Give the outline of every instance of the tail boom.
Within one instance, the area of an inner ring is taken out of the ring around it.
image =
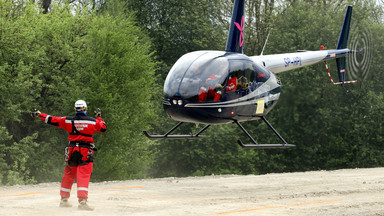
[[[331,59],[335,59],[339,58],[344,57],[351,53],[351,50],[347,49],[342,49],[338,50],[330,50],[308,51],[292,53],[277,54],[273,55],[255,56],[251,57],[252,60],[265,67],[272,72],[276,74],[277,73],[283,72],[307,66]]]

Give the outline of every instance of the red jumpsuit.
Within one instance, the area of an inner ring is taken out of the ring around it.
[[[221,98],[221,91],[216,91],[216,85],[218,84],[218,80],[220,77],[220,76],[212,74],[207,80],[205,83],[208,87],[208,89],[204,87],[201,87],[199,93],[198,98],[198,102],[203,102],[207,100],[207,98],[212,99],[212,97],[214,102],[219,101]]]
[[[68,132],[69,134],[68,138],[70,142],[67,152],[68,152],[68,164],[65,168],[61,185],[60,193],[61,197],[70,197],[72,185],[77,176],[77,195],[79,200],[87,200],[88,196],[88,186],[93,168],[93,164],[92,160],[89,160],[88,154],[94,154],[93,143],[93,138],[92,136],[96,131],[102,133],[106,131],[106,125],[102,118],[100,117],[95,118],[87,116],[83,114],[76,114],[76,116],[60,117],[51,116],[44,113],[41,113],[38,117],[46,123],[62,128]],[[71,159],[71,155],[73,159],[77,158],[75,165]],[[76,155],[72,153],[77,152]]]
[[[237,77],[232,77],[234,78],[230,78],[228,81],[227,87],[226,90],[228,92],[236,90],[237,86]]]

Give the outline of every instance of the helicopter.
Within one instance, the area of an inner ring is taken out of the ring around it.
[[[212,125],[235,123],[246,135],[252,143],[244,144],[241,140],[237,141],[240,146],[245,149],[272,148],[290,148],[296,145],[286,143],[284,139],[268,121],[266,116],[276,105],[281,93],[282,86],[281,81],[276,74],[314,64],[323,61],[333,84],[340,85],[345,89],[344,84],[358,82],[356,81],[345,81],[346,55],[356,52],[347,48],[352,11],[352,6],[348,6],[336,49],[328,50],[309,51],[304,50],[293,53],[253,56],[243,55],[244,35],[244,0],[235,0],[226,44],[225,51],[202,50],[188,53],[179,58],[170,70],[165,80],[163,90],[164,96],[162,103],[167,114],[178,123],[166,133],[161,135],[152,135],[143,130],[144,135],[151,139],[189,139],[200,138],[202,133]],[[262,119],[282,142],[278,144],[259,144],[240,122]],[[170,134],[184,123],[192,123],[206,125],[195,134],[181,135]],[[335,58],[340,82],[334,82],[330,75],[326,61]]]

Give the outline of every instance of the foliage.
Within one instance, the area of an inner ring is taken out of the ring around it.
[[[382,144],[381,129],[381,97],[382,83],[377,81],[382,76],[379,59],[371,59],[374,63],[370,71],[377,71],[367,80],[361,80],[360,84],[346,86],[351,89],[351,93],[347,94],[339,87],[331,85],[327,77],[324,65],[319,64],[279,75],[283,83],[283,90],[279,104],[267,117],[268,119],[288,142],[296,145],[296,148],[287,150],[249,150],[245,151],[236,146],[236,138],[247,139],[235,125],[213,126],[205,133],[206,137],[198,141],[173,141],[161,143],[158,147],[159,151],[157,161],[154,168],[156,176],[169,176],[206,175],[221,173],[253,174],[273,172],[305,171],[310,170],[381,166],[383,153],[380,149]],[[280,4],[267,14],[260,15],[259,22],[264,19],[271,20],[269,24],[262,24],[265,32],[269,27],[273,27],[264,54],[271,54],[289,52],[294,52],[299,49],[318,50],[321,44],[328,49],[332,49],[336,47],[340,27],[344,16],[347,3],[324,1],[315,2],[309,1],[293,1]],[[377,24],[368,21],[371,16],[380,18],[380,8],[366,0],[362,3],[354,3],[354,7],[352,28],[374,28],[373,40],[378,45],[372,48],[378,58],[383,58],[380,54],[382,42],[378,37],[383,31],[383,24],[376,18]],[[245,126],[259,143],[274,143],[279,141],[267,127],[261,122],[246,122]],[[258,34],[249,34],[246,43],[252,43],[247,46],[245,52],[258,55],[261,46],[254,47],[252,41],[260,41],[264,39]],[[259,4],[265,7],[266,2],[249,1],[248,10],[255,10],[255,5]],[[188,133],[197,130],[190,128],[181,132]],[[335,63],[330,63],[330,69],[335,72]],[[368,114],[379,121],[369,121]]]
[[[0,88],[3,93],[0,97],[2,106],[0,123],[2,136],[1,141],[0,184],[17,184],[60,180],[63,168],[64,148],[67,142],[67,133],[30,117],[28,112],[33,108],[37,108],[44,112],[58,116],[73,115],[73,102],[80,98],[87,100],[90,113],[99,106],[103,112],[103,117],[109,126],[109,130],[101,136],[95,137],[101,150],[95,161],[104,161],[109,163],[96,163],[94,174],[95,180],[143,177],[152,160],[151,152],[146,150],[152,143],[134,135],[145,128],[148,121],[156,118],[150,101],[151,91],[157,91],[156,79],[153,77],[156,65],[150,52],[150,44],[145,40],[146,35],[142,33],[129,16],[122,16],[115,20],[113,16],[78,12],[74,14],[72,8],[67,5],[54,5],[48,14],[43,14],[32,4],[17,4],[10,1],[1,0],[0,69]],[[108,165],[119,164],[116,168]]]
[[[227,28],[227,22],[224,15],[227,10],[223,10],[224,1],[220,0],[187,1],[173,0],[150,0],[146,1],[136,0],[123,1],[128,9],[136,11],[137,20],[146,28],[154,44],[154,48],[159,58],[163,63],[160,73],[164,79],[166,74],[179,57],[188,52],[207,49],[219,50],[223,50],[225,46],[225,36],[224,32]]]
[[[135,177],[143,177],[143,172],[150,163],[151,159],[151,153],[148,149],[150,142],[141,137],[136,135],[146,128],[148,123],[156,118],[151,100],[151,93],[157,91],[158,87],[155,83],[154,75],[155,65],[151,60],[148,48],[149,48],[146,38],[137,27],[132,27],[132,22],[121,17],[114,17],[106,15],[101,18],[95,17],[83,44],[89,49],[83,50],[78,59],[78,64],[87,63],[82,69],[84,73],[77,78],[85,82],[89,82],[87,90],[77,93],[87,98],[90,103],[103,107],[106,114],[105,117],[108,121],[109,128],[106,136],[99,136],[98,139],[102,146],[99,156],[109,162],[94,164],[101,174],[95,172],[95,179],[123,179]]]
[[[248,0],[246,6],[246,41],[245,54],[259,56],[269,31],[269,39],[263,54],[291,52],[301,49],[316,50],[323,44],[327,50],[335,48],[347,4],[353,4],[352,29],[370,29],[374,46],[370,47],[373,55],[368,76],[357,75],[360,83],[346,86],[352,91],[348,94],[341,88],[330,84],[323,63],[279,75],[284,85],[279,103],[267,117],[284,138],[297,148],[286,150],[243,150],[235,144],[238,139],[248,143],[248,139],[235,124],[213,125],[204,133],[205,137],[198,140],[149,141],[140,132],[149,129],[155,133],[164,132],[174,124],[161,110],[161,87],[169,70],[179,57],[188,52],[204,49],[209,50],[224,50],[232,1],[222,0],[207,1],[147,0],[74,1],[70,4],[62,3],[52,3],[43,7],[27,2],[0,0],[0,104],[0,185],[23,184],[40,182],[59,181],[62,175],[64,151],[68,133],[29,117],[29,110],[37,108],[46,113],[58,116],[73,115],[73,103],[78,99],[87,100],[90,114],[99,106],[108,127],[107,133],[94,135],[98,149],[92,181],[153,177],[222,174],[258,174],[265,173],[382,166],[384,160],[383,143],[383,81],[384,44],[383,7],[372,0],[357,1],[315,0],[274,1]],[[279,141],[264,123],[255,121],[243,124],[259,143],[274,143]],[[184,124],[177,133],[192,133],[199,130],[203,125]],[[332,73],[336,71],[334,63],[328,61]]]

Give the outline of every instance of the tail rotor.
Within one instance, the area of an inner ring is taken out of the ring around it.
[[[359,26],[369,26],[367,25],[358,24],[351,33],[351,37],[350,41],[349,46],[352,50],[352,53],[347,60],[347,64],[348,76],[351,79],[360,79],[365,80],[368,76],[373,54],[372,43],[372,38],[371,31],[365,27],[359,28]]]

